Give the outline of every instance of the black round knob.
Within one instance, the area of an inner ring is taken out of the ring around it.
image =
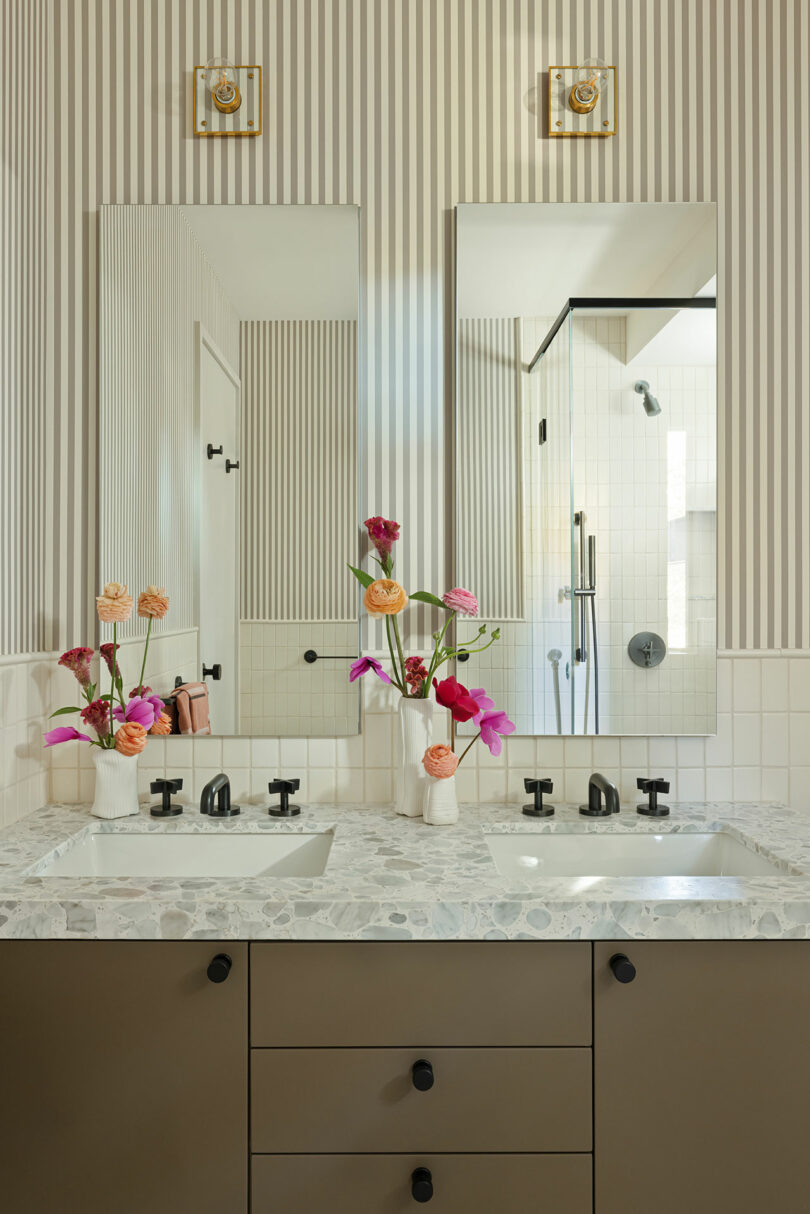
[[[620,982],[625,984],[633,981],[636,976],[636,969],[634,965],[626,955],[621,953],[616,953],[610,958],[609,965],[615,978]]]
[[[431,1089],[434,1083],[434,1073],[432,1065],[428,1060],[420,1059],[413,1064],[412,1071],[412,1078],[414,1087],[420,1091],[427,1091]]]
[[[223,982],[228,978],[232,965],[232,960],[227,954],[217,954],[211,961],[207,969],[207,975],[210,981],[214,983],[219,983]]]
[[[412,1185],[411,1189],[413,1198],[416,1202],[425,1203],[432,1199],[434,1190],[433,1191],[432,1175],[429,1169],[421,1167],[414,1170],[411,1177]]]

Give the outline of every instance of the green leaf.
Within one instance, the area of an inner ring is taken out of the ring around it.
[[[56,710],[50,714],[51,717],[80,712],[82,708],[69,706]]]
[[[453,610],[447,607],[440,598],[426,591],[418,591],[409,596],[410,600],[415,601],[423,602],[447,611]]]
[[[364,588],[368,588],[376,579],[370,574],[366,572],[349,565],[347,565],[356,578]]]

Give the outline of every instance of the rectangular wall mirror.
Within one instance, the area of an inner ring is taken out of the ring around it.
[[[349,660],[358,654],[357,594],[345,566],[357,554],[357,460],[359,213],[353,206],[221,206],[105,206],[100,209],[99,325],[99,561],[101,578],[125,581],[135,593],[150,584],[165,586],[171,598],[170,615],[156,626],[144,682],[167,697],[177,685],[203,684],[202,699],[213,734],[259,736],[336,736],[359,732],[359,692],[348,683]],[[121,664],[127,690],[136,677],[144,621],[134,618],[122,628]]]
[[[716,217],[714,204],[560,204],[461,205],[457,211],[456,479],[457,483],[457,584],[476,588],[485,620],[502,622],[502,641],[481,655],[472,655],[461,676],[469,686],[484,685],[524,734],[701,735],[716,731]]]

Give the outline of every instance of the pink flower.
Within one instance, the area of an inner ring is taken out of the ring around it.
[[[73,727],[65,726],[61,726],[55,728],[44,735],[44,746],[49,747],[68,741],[75,740],[81,740],[92,741],[89,735],[84,734],[80,732]]]
[[[154,697],[147,699],[137,696],[130,698],[125,708],[117,704],[113,710],[114,719],[122,723],[134,723],[140,725],[147,731],[152,727],[156,718],[159,714],[156,710],[153,700],[160,697]],[[161,701],[161,712],[163,706]]]
[[[442,706],[449,709],[454,720],[458,722],[465,722],[478,717],[479,713],[479,708],[476,700],[472,698],[466,687],[457,682],[455,677],[451,676],[439,683],[434,677],[433,684],[436,694],[437,702]]]
[[[454,588],[445,593],[442,597],[442,601],[450,610],[466,616],[477,617],[479,612],[479,606],[477,598],[470,592],[462,588]]]
[[[405,676],[406,682],[411,689],[415,693],[419,691],[428,677],[428,671],[423,662],[422,658],[418,656],[413,656],[406,659],[405,664]]]
[[[94,655],[94,651],[86,647],[77,647],[64,652],[58,660],[59,665],[71,671],[84,689],[90,685],[90,662]]]
[[[471,689],[469,692],[470,697],[476,702],[479,712],[475,720],[478,721],[485,711],[489,710],[494,708],[494,702],[486,693],[484,688],[479,689]]]
[[[391,680],[382,667],[378,660],[368,657],[361,657],[354,661],[350,669],[350,682],[353,682],[366,673],[371,670],[385,683],[390,684]]]
[[[108,702],[98,698],[82,710],[80,715],[85,724],[93,728],[99,737],[105,737],[109,731],[109,709]]]
[[[507,735],[513,733],[517,727],[511,721],[503,710],[485,712],[479,721],[481,739],[488,747],[492,755],[496,757],[500,755],[502,748],[501,735]]]
[[[393,545],[399,537],[400,525],[392,520],[387,520],[378,515],[364,521],[369,537],[381,558],[386,561],[390,558]]]
[[[105,662],[109,673],[113,676],[116,672],[113,668],[113,663],[117,649],[121,647],[109,642],[101,645],[99,651],[101,656]]]

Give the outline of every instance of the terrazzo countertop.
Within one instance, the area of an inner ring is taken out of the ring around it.
[[[181,817],[163,821],[142,814],[113,822],[96,820],[82,807],[49,805],[0,832],[0,937],[27,939],[401,940],[810,938],[810,816],[776,804],[709,803],[701,805],[673,805],[670,818],[653,820],[638,816],[632,806],[609,819],[584,820],[573,807],[558,807],[556,817],[537,821],[522,815],[518,806],[466,806],[455,826],[433,827],[385,809],[345,806],[302,807],[301,817],[280,821],[258,806],[248,806],[237,819],[211,821],[189,806]],[[327,832],[334,836],[325,872],[316,878],[289,877],[152,879],[38,876],[54,852],[63,853],[91,832],[138,833]],[[505,878],[496,869],[486,839],[495,833],[661,834],[723,830],[779,866],[777,875],[742,877],[544,878],[531,874]]]

